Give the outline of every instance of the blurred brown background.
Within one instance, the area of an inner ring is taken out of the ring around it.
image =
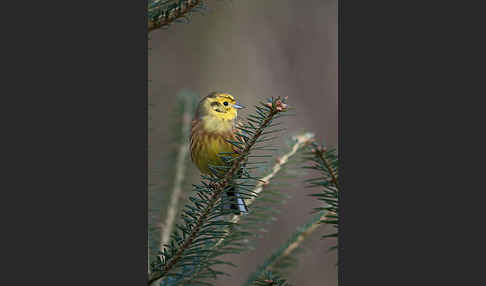
[[[337,67],[337,0],[236,0],[230,1],[208,1],[210,12],[205,15],[195,14],[189,24],[175,24],[167,30],[156,30],[150,33],[149,74],[149,97],[151,122],[149,162],[151,171],[162,168],[165,160],[169,110],[174,106],[177,92],[186,87],[203,96],[214,90],[231,92],[243,105],[250,107],[243,115],[253,111],[253,107],[258,101],[271,96],[289,96],[288,103],[296,108],[296,116],[286,119],[289,134],[304,129],[314,132],[318,140],[328,145],[337,146],[338,126]],[[216,285],[241,285],[260,263],[286,240],[295,229],[310,218],[310,211],[319,204],[315,198],[307,196],[311,191],[304,188],[300,178],[296,183],[298,187],[292,187],[282,191],[293,196],[281,208],[282,212],[275,223],[258,243],[257,250],[229,258],[239,267],[226,269],[232,276],[219,278]],[[337,251],[328,253],[328,248],[337,242],[321,240],[319,236],[332,230],[323,226],[306,241],[304,252],[298,256],[299,262],[288,277],[289,283],[300,286],[337,285]],[[150,171],[150,181],[156,184],[161,182],[160,173]]]

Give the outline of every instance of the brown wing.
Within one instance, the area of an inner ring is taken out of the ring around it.
[[[194,162],[193,156],[195,152],[193,151],[197,151],[199,142],[198,141],[206,139],[207,140],[218,138],[218,137],[227,139],[228,140],[237,141],[237,138],[235,134],[236,128],[232,131],[221,133],[212,133],[205,131],[202,127],[202,121],[197,119],[192,121],[190,140],[191,160]]]
[[[242,136],[235,135],[240,132],[242,132],[238,130],[239,127],[243,127],[244,126],[243,121],[239,120],[237,120],[233,129],[233,133],[232,136],[233,140],[241,142],[245,142],[243,138],[240,137]]]
[[[191,159],[194,163],[193,151],[196,150],[193,148],[196,148],[195,143],[196,145],[195,135],[196,137],[198,132],[199,126],[199,120],[193,120],[191,123],[191,128],[190,143],[190,147]]]
[[[196,119],[192,121],[190,141],[190,147],[191,159],[196,165],[200,170],[201,172],[205,173],[205,166],[204,159],[202,162],[200,156],[198,155],[202,155],[198,152],[206,152],[205,144],[216,141],[221,142],[218,144],[225,144],[224,140],[239,141],[236,134],[237,130],[236,127],[229,131],[220,133],[208,132],[203,128],[203,121]],[[229,149],[236,151],[234,146],[232,144],[225,142]]]

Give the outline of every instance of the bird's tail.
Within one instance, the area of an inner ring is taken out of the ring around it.
[[[243,199],[239,193],[237,191],[235,186],[234,185],[231,189],[226,192],[223,199],[225,200],[223,206],[225,210],[231,210],[233,213],[237,215],[244,214],[248,213],[248,209]]]

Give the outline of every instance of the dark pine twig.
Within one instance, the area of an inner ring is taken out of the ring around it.
[[[180,18],[185,18],[189,12],[199,5],[203,0],[186,0],[181,2],[178,6],[177,4],[173,9],[168,9],[164,11],[154,19],[149,19],[148,26],[148,30],[149,32],[159,28],[165,27],[169,25],[175,21]],[[161,9],[159,8],[149,8],[149,12],[154,9]]]

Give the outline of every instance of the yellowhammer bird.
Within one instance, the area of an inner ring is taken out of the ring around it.
[[[225,164],[217,154],[233,152],[234,146],[225,140],[236,141],[236,126],[237,111],[243,107],[238,104],[233,96],[227,93],[219,92],[212,92],[201,100],[197,108],[195,116],[192,122],[191,139],[190,149],[191,153],[191,159],[202,173],[215,176],[210,170],[208,165],[220,166]],[[247,208],[245,203],[234,187],[229,191],[225,193],[228,197],[228,203],[224,206],[231,209],[236,214],[247,213]],[[228,157],[228,154],[223,155]]]

